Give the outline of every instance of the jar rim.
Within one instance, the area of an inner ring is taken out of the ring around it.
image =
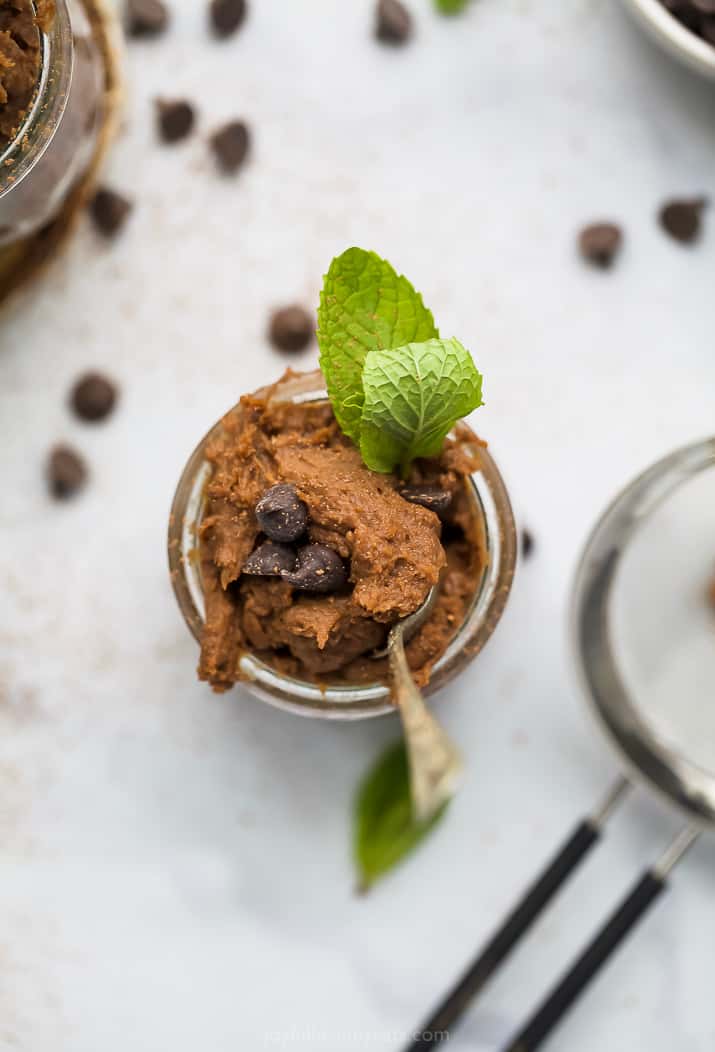
[[[481,467],[469,477],[472,494],[481,514],[487,563],[465,619],[434,666],[424,694],[432,694],[443,686],[480,652],[502,616],[510,591],[517,559],[516,526],[506,487],[495,462],[487,450],[479,446]],[[387,684],[320,684],[281,673],[250,652],[241,657],[241,670],[246,678],[240,683],[261,700],[301,715],[343,719],[357,719],[394,712]],[[195,544],[197,527],[201,520],[205,488],[211,469],[204,455],[206,446],[221,429],[223,416],[200,441],[189,458],[177,486],[169,518],[168,543],[169,570],[175,597],[190,632],[199,643],[203,627],[201,582]],[[322,374],[317,370],[312,373],[294,373],[291,378],[297,389],[289,401],[321,401],[326,395]]]
[[[40,40],[40,75],[32,102],[18,128],[14,137],[0,154],[0,199],[10,193],[23,181],[47,150],[54,138],[66,110],[74,69],[74,52],[70,14],[65,0],[54,0],[54,11],[51,25],[47,28],[38,25]]]

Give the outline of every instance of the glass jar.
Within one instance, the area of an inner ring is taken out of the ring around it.
[[[103,58],[80,0],[55,0],[55,12],[49,24],[39,29],[41,50],[39,83],[33,101],[15,135],[0,155],[0,245],[11,243],[32,234],[56,216],[69,193],[90,164],[101,124],[104,77]]]
[[[481,468],[469,477],[471,493],[482,526],[487,563],[465,620],[434,667],[425,694],[429,695],[443,687],[475,658],[490,637],[503,612],[511,588],[516,562],[516,532],[512,509],[504,483],[493,459],[475,437]],[[178,605],[193,636],[200,642],[204,623],[204,603],[199,560],[197,556],[197,537],[204,510],[206,486],[211,474],[211,466],[205,459],[206,445],[221,431],[219,421],[197,446],[185,467],[178,485],[171,510],[168,535],[168,550],[171,578]],[[354,719],[380,715],[393,711],[388,687],[383,682],[355,685],[308,682],[280,673],[253,654],[247,652],[239,662],[246,680],[240,684],[261,700],[301,715],[343,719]],[[317,372],[297,375],[281,387],[279,400],[301,402],[324,400],[326,396],[322,374]]]

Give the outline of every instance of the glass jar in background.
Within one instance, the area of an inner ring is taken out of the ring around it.
[[[40,69],[38,86],[32,103],[14,136],[0,153],[0,246],[28,237],[56,216],[69,193],[88,168],[94,152],[101,123],[105,74],[103,58],[80,0],[54,0],[52,16],[37,27],[40,37]]]
[[[508,493],[495,462],[474,435],[482,468],[470,476],[470,492],[482,530],[487,563],[465,620],[434,667],[424,694],[433,694],[463,670],[479,653],[493,632],[503,612],[512,585],[517,555],[516,529]],[[220,420],[199,444],[186,465],[178,485],[171,510],[168,538],[169,567],[176,599],[188,627],[195,639],[200,642],[204,623],[204,606],[201,573],[197,550],[198,528],[203,517],[205,490],[212,468],[205,458],[205,448],[221,429]],[[241,669],[246,678],[240,685],[260,699],[288,711],[308,716],[343,719],[357,719],[394,712],[387,685],[380,682],[363,685],[316,683],[298,679],[279,672],[254,654],[246,653],[241,660]],[[317,372],[297,375],[281,388],[278,397],[283,401],[301,402],[323,400],[326,396],[322,374]]]

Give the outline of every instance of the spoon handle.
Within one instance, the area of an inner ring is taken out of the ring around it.
[[[415,817],[420,821],[425,821],[432,817],[456,790],[463,767],[462,758],[455,745],[428,709],[420,691],[414,683],[406,658],[402,626],[394,626],[388,640],[388,653],[393,701],[400,710],[409,761],[411,794]]]

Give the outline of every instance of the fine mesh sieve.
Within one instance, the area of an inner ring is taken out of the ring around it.
[[[576,574],[571,613],[571,626],[577,670],[589,702],[625,769],[593,814],[582,821],[420,1031],[422,1035],[407,1052],[422,1052],[457,1021],[601,835],[609,817],[634,781],[643,784],[684,815],[687,822],[659,859],[649,867],[503,1052],[530,1052],[542,1044],[592,978],[667,885],[667,877],[707,825],[715,823],[715,603],[708,591],[715,576],[715,437],[674,452],[644,472],[616,497],[591,533]]]

